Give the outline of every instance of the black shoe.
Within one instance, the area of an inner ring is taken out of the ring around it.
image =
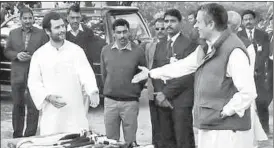
[[[139,147],[141,145],[137,144],[137,142],[135,140],[133,143],[132,141],[131,147]]]

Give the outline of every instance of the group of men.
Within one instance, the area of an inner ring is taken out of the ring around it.
[[[99,97],[97,85],[94,73],[91,66],[94,61],[91,54],[93,50],[100,50],[106,43],[99,37],[95,36],[89,28],[80,24],[81,18],[80,6],[74,5],[68,9],[67,13],[68,27],[59,13],[52,12],[47,14],[44,18],[42,23],[44,31],[33,26],[34,18],[32,10],[26,7],[20,11],[20,18],[22,26],[11,31],[8,39],[7,46],[4,50],[4,55],[12,61],[11,70],[11,81],[13,104],[12,116],[13,134],[13,138],[32,136],[36,134],[38,124],[39,112],[38,110],[42,110],[42,114],[40,124],[40,134],[42,135],[68,131],[72,131],[76,132],[82,129],[89,129],[89,124],[86,116],[89,106],[96,107],[99,103]],[[24,133],[25,113],[25,101],[27,105],[26,129]]]
[[[137,147],[136,134],[138,125],[139,99],[142,90],[147,82],[148,95],[152,127],[152,143],[157,148],[195,148],[193,125],[198,129],[198,148],[205,148],[253,148],[253,135],[250,108],[255,99],[260,120],[266,133],[269,132],[267,109],[272,97],[266,96],[267,92],[264,70],[268,60],[269,48],[269,40],[265,33],[255,29],[255,12],[248,10],[241,15],[245,29],[237,34],[231,31],[233,24],[228,21],[232,18],[222,5],[212,3],[201,6],[192,18],[194,27],[192,37],[187,37],[181,31],[182,14],[176,9],[167,10],[162,18],[158,18],[155,23],[156,38],[151,42],[138,45],[130,40],[130,23],[124,19],[116,19],[112,25],[115,42],[107,45],[88,28],[80,23],[81,15],[79,6],[72,5],[67,12],[69,25],[66,26],[60,14],[52,12],[45,15],[42,22],[44,31],[32,26],[34,20],[33,13],[30,9],[25,9],[20,12],[22,27],[12,30],[4,53],[12,62],[11,80],[13,103],[13,137],[32,136],[36,133],[39,114],[38,109],[42,111],[40,123],[40,134],[45,135],[63,132],[78,132],[89,129],[87,114],[89,106],[96,107],[99,103],[99,97],[97,83],[91,66],[93,61],[92,55],[93,51],[102,49],[101,56],[101,67],[104,100],[104,117],[106,136],[110,139],[120,140],[121,121],[125,142]],[[24,100],[25,90],[28,90],[26,99],[28,108],[26,130],[23,135],[25,109]],[[248,51],[249,44],[253,46],[253,56]],[[254,70],[251,68],[253,58]]]
[[[192,117],[191,113],[186,115],[187,106],[178,103],[179,101],[185,101],[188,97],[181,97],[183,93],[187,93],[187,86],[191,87],[191,83],[184,81],[184,78],[194,73],[194,88],[192,84],[194,91],[194,103],[189,106],[193,105],[193,123],[194,127],[198,128],[198,148],[204,148],[212,147],[214,148],[225,147],[230,148],[257,147],[256,140],[266,140],[267,137],[265,133],[269,134],[269,120],[268,107],[272,99],[273,94],[271,86],[269,85],[272,81],[268,83],[265,75],[269,58],[269,50],[274,50],[269,48],[270,41],[268,35],[264,32],[255,28],[256,20],[256,15],[253,11],[249,10],[244,11],[241,16],[235,12],[227,12],[224,7],[218,4],[211,3],[201,6],[196,13],[190,13],[189,20],[196,18],[193,24],[194,28],[190,36],[190,40],[195,43],[190,44],[190,53],[181,45],[179,51],[184,52],[186,50],[185,57],[176,57],[181,53],[176,53],[168,60],[166,59],[169,55],[167,47],[166,55],[159,59],[160,49],[163,48],[162,42],[169,42],[163,38],[164,31],[159,29],[159,25],[160,19],[156,20],[155,27],[159,38],[151,46],[147,46],[148,55],[152,57],[151,61],[153,65],[159,62],[165,63],[154,67],[149,64],[148,68],[139,67],[143,71],[134,77],[133,82],[137,82],[147,78],[150,83],[152,79],[152,84],[155,96],[153,101],[150,104],[152,120],[153,134],[153,143],[161,147],[163,142],[164,144],[175,143],[175,147],[193,147],[191,139],[192,131],[188,130],[178,133],[181,130],[172,131],[172,128],[176,129],[176,124],[180,123],[180,119],[174,117],[180,110],[185,112],[178,117],[184,119],[184,124],[180,124],[182,129],[189,121],[185,117]],[[177,35],[171,33],[169,16],[167,11],[164,16],[164,25],[167,36],[171,39]],[[156,83],[159,78],[164,85],[161,89],[158,89],[159,84]],[[246,27],[238,33],[238,29],[241,23]],[[162,113],[164,109],[169,111],[171,115],[167,116]],[[173,45],[171,52],[176,51],[176,45]],[[173,124],[171,130],[166,122]],[[180,17],[173,16],[180,22]],[[174,137],[168,139],[169,133]],[[239,16],[233,18],[235,13]],[[184,135],[188,137],[183,140]],[[169,10],[174,12],[178,10]],[[248,32],[251,36],[247,36]],[[155,51],[152,50],[154,46]],[[161,118],[165,119],[163,122]],[[192,121],[190,125],[192,128]]]

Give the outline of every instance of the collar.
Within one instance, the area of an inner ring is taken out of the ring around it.
[[[206,40],[206,44],[207,43],[209,47],[212,47],[215,42],[221,37],[219,36],[217,36],[210,41]]]
[[[29,31],[26,32],[25,28],[21,27],[22,32],[24,32],[28,33],[33,31],[33,27],[34,26],[30,27]]]
[[[223,31],[220,35],[215,37],[216,38],[211,39],[211,41],[207,41],[209,51],[208,49],[208,53],[212,51],[213,50],[215,50],[219,48],[226,39],[230,36],[231,32],[231,30],[229,29],[227,29]]]
[[[250,30],[250,29],[245,28],[248,38],[250,34],[250,32],[249,34]],[[255,26],[252,30],[251,28],[252,34],[252,36],[254,36],[255,28]]]
[[[181,32],[178,32],[177,34],[170,38],[170,36],[168,36],[168,41],[171,40],[172,42],[173,43],[174,43],[176,39],[177,39]]]
[[[120,49],[115,41],[113,45],[111,48],[112,49],[117,48],[115,49],[124,50],[130,50],[131,52],[132,49],[130,41],[129,41],[127,45],[125,47],[121,48]]]
[[[70,31],[73,31],[70,24],[68,24],[67,29],[68,33]],[[81,23],[79,25],[78,31],[84,31]]]

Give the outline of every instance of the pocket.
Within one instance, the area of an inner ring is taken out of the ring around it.
[[[118,103],[116,101],[111,99],[107,97],[105,97],[104,100],[104,105],[105,109],[107,107],[116,107],[116,103]]]
[[[198,112],[197,116],[200,120],[201,124],[213,126],[216,125],[218,125],[223,122],[223,119],[221,117],[221,113],[223,106],[212,103],[213,101],[212,102],[208,102],[203,104],[198,105]]]

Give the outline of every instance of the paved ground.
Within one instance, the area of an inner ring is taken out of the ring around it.
[[[148,105],[148,102],[145,98],[143,94],[140,100],[140,108],[138,120],[137,142],[141,144],[149,144],[151,141],[151,132],[150,117]],[[10,97],[1,97],[1,139],[10,138],[12,137],[12,132],[11,113],[12,105]],[[89,119],[91,127],[95,131],[104,134],[105,132],[104,128],[103,111],[103,107],[99,107],[95,109],[90,109],[89,114]],[[273,140],[272,138],[266,141],[260,142],[260,147],[258,148],[273,148]],[[270,110],[271,114],[270,119],[270,126],[272,132],[273,130],[273,104],[271,104]],[[123,135],[121,131],[121,140],[123,139]],[[194,128],[195,132],[196,134],[196,130]],[[145,91],[142,93],[145,94]]]

